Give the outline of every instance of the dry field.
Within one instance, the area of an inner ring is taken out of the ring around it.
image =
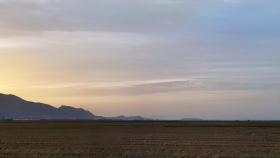
[[[280,122],[92,122],[88,121],[72,122],[24,121],[6,121],[0,122],[0,158],[90,158],[174,158],[256,158],[280,158]]]

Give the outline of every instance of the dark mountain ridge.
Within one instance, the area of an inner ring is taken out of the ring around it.
[[[6,119],[23,120],[118,120],[122,121],[145,120],[149,120],[151,119],[147,119],[140,116],[125,116],[109,117],[97,116],[88,111],[81,108],[76,108],[69,106],[62,105],[61,107],[57,108],[47,104],[41,103],[37,103],[29,101],[27,101],[19,97],[14,95],[10,95],[2,94],[0,92],[0,120]]]
[[[93,115],[92,113],[83,109],[71,107],[69,106],[62,106],[58,108],[56,108],[50,105],[41,103],[38,103],[27,101],[14,95],[10,95],[0,94],[0,119],[29,119],[36,120],[40,119],[57,120],[55,119],[62,120],[73,120],[77,119],[82,120],[89,120],[100,119],[101,117]]]

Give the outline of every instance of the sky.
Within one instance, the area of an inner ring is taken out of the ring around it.
[[[280,119],[280,44],[280,2],[276,0],[0,0],[0,93],[17,95],[28,100],[47,103],[57,107],[61,105],[70,105],[87,109],[97,115],[112,116],[123,115],[141,115],[146,117],[162,119],[194,118],[211,119]]]

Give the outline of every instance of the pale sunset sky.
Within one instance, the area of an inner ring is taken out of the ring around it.
[[[61,105],[70,105],[87,109],[96,115],[112,116],[121,115],[141,115],[147,117],[165,119],[189,118],[216,119],[280,119],[280,0],[274,0],[0,0],[0,93],[17,95],[28,100],[47,103],[57,107]]]

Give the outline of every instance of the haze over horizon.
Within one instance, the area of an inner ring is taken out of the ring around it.
[[[96,115],[111,116],[124,115],[139,115],[151,118],[172,119],[188,117],[208,119],[280,119],[280,52],[280,22],[278,18],[280,14],[280,1],[274,0],[162,0],[17,0],[0,0],[0,93],[13,94],[29,100],[42,102],[57,106],[64,105],[75,105],[89,110]]]

